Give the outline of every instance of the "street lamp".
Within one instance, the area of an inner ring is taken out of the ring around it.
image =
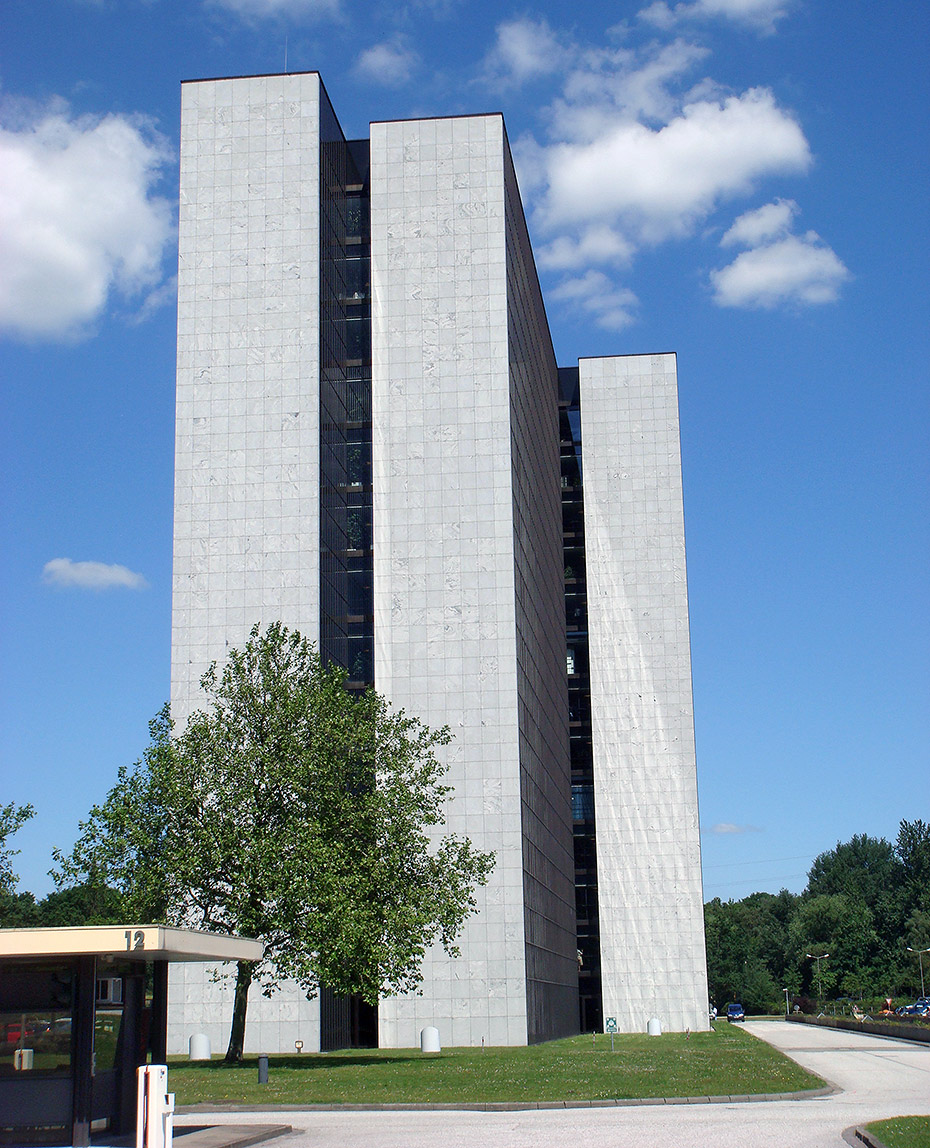
[[[786,986],[782,991],[783,991],[785,995],[786,1015],[786,1019],[789,1015],[789,990]]]
[[[817,963],[818,993],[821,1003],[823,999],[822,988],[821,966],[820,962],[828,958],[830,954],[829,953],[818,955],[807,953],[806,956],[811,959],[814,959]]]
[[[922,965],[922,957],[924,953],[930,952],[930,947],[922,950],[917,950],[907,945],[907,951],[915,952],[919,955],[921,983],[921,997],[925,996],[924,977]]]

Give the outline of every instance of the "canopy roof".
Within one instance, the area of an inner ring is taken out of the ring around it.
[[[0,959],[9,958],[99,956],[127,960],[188,962],[260,960],[264,945],[259,941],[240,937],[155,925],[102,925],[55,928],[28,928],[0,929]]]

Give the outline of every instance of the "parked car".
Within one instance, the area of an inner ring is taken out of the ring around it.
[[[930,1016],[930,999],[926,998],[919,998],[916,1002],[910,1005],[902,1006],[895,1010],[896,1015],[903,1018],[918,1017],[925,1017]]]
[[[728,1022],[737,1022],[746,1020],[743,1007],[740,1003],[729,1003],[727,1010],[727,1018]]]

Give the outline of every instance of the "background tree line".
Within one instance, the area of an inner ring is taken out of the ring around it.
[[[895,843],[861,834],[814,858],[803,893],[754,893],[738,901],[711,900],[704,906],[710,1000],[720,1008],[730,1001],[740,1001],[748,1013],[783,1011],[785,987],[792,998],[817,998],[820,988],[815,961],[806,954],[830,954],[819,966],[823,997],[863,999],[914,996],[921,992],[918,956],[906,950],[930,947],[930,825],[920,820],[901,822]],[[930,973],[930,954],[924,958],[925,981]]]
[[[32,805],[19,806],[11,803],[0,807],[0,927],[63,927],[81,925],[107,924],[118,919],[122,900],[116,891],[105,886],[83,883],[72,887],[57,889],[38,901],[31,892],[18,890],[18,878],[13,868],[13,859],[19,852],[9,844],[9,839],[36,814]]]

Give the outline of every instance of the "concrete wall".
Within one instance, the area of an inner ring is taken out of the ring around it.
[[[176,454],[171,702],[175,722],[182,725],[197,700],[200,678],[210,662],[244,641],[252,625],[281,619],[313,641],[319,634],[319,333],[319,76],[311,74],[189,82],[182,87]]]
[[[198,703],[200,678],[210,663],[244,642],[252,625],[281,620],[315,642],[319,637],[319,127],[322,94],[319,75],[313,74],[199,81],[182,85],[182,97],[174,559],[171,707],[179,728]],[[232,987],[212,981],[211,966],[183,965],[172,968],[169,991],[169,1052],[185,1053],[191,1032],[206,1032],[216,1052],[226,1047],[232,1011]],[[269,1001],[253,984],[246,1031],[247,1051],[291,1051],[299,1033],[309,1051],[319,1048],[319,1007],[291,984]]]
[[[424,964],[423,995],[383,1001],[379,1010],[383,1046],[412,1045],[425,1024],[437,1024],[444,1044],[525,1044],[527,1034],[510,427],[502,120],[494,116],[371,124],[372,391],[374,496],[375,676],[378,690],[434,727],[449,724],[455,740],[445,753],[454,794],[445,828],[497,853],[496,867],[460,940],[461,958],[450,961],[441,950],[430,952]]]
[[[653,1015],[673,1030],[708,1028],[708,1015],[681,478],[675,355],[666,354],[580,360],[580,381],[596,835],[604,1017],[617,1019],[619,1031],[642,1032]]]

